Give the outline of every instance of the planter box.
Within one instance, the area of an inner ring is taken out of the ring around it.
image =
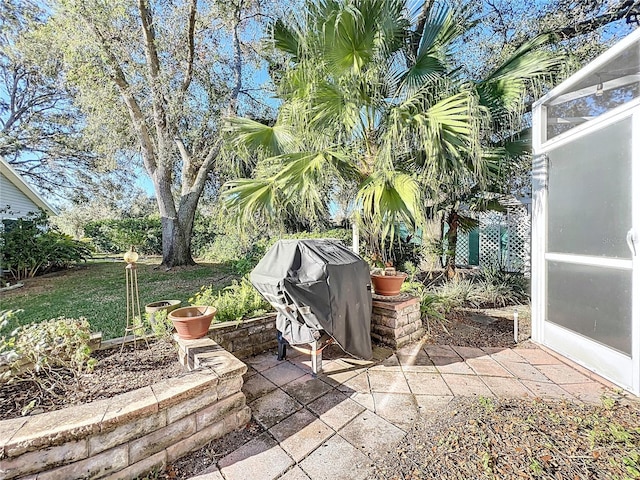
[[[16,419],[0,421],[0,479],[53,479],[88,478],[92,479],[113,478],[135,478],[156,469],[161,469],[168,463],[246,424],[252,416],[242,389],[246,365],[212,341],[207,354],[207,368],[192,371],[180,377],[161,380],[156,384],[102,400],[47,413]]]
[[[396,301],[382,300],[374,300],[372,306],[371,337],[376,342],[396,349],[408,344],[419,340],[424,334],[424,330],[420,314],[420,306],[418,297],[410,297],[409,299]]]
[[[277,347],[276,330],[276,313],[271,313],[264,316],[239,321],[231,321],[211,324],[207,337],[213,340],[223,348],[234,355],[239,358],[246,358],[269,350]]]

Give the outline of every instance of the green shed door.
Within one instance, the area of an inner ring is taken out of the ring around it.
[[[480,257],[479,238],[479,228],[475,228],[469,232],[468,240],[469,244],[469,256],[468,260],[470,265],[478,266]]]

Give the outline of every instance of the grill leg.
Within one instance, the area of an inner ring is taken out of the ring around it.
[[[316,376],[317,374],[322,372],[322,349],[318,349],[318,341],[314,341],[314,342],[310,344],[311,348],[311,364],[313,375]]]
[[[281,332],[277,330],[278,352],[277,359],[280,361],[285,360],[287,355],[286,348],[288,342],[284,339]]]

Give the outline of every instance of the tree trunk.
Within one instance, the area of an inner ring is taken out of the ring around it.
[[[446,221],[448,226],[448,231],[446,235],[447,243],[446,260],[445,271],[447,278],[452,279],[456,273],[456,266],[455,262],[458,233],[459,217],[456,211],[452,210],[447,217]]]
[[[181,195],[177,209],[171,190],[171,179],[166,169],[158,168],[152,176],[159,210],[161,218],[162,234],[162,266],[169,269],[177,266],[190,265],[195,265],[191,251],[191,236],[199,195],[202,189],[195,187],[195,191],[190,191],[185,188],[186,194]]]
[[[180,221],[176,218],[161,217],[162,231],[162,245],[163,255],[162,266],[169,268],[185,265],[195,265],[191,252],[191,235],[187,231],[191,232],[191,227],[182,225]]]

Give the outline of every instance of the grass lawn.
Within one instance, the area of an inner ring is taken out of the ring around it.
[[[123,336],[126,320],[125,263],[121,261],[93,260],[69,270],[25,280],[24,287],[0,293],[0,310],[24,310],[13,317],[6,327],[0,331],[0,335],[8,335],[16,326],[62,316],[77,318],[82,316],[86,317],[94,331],[101,331],[105,339]],[[188,299],[204,285],[213,285],[218,288],[226,287],[236,276],[230,273],[222,264],[201,264],[191,267],[183,267],[167,271],[158,267],[160,259],[149,259],[140,261],[137,272],[141,307],[143,314],[145,304],[166,299],[177,299],[183,301],[183,306],[187,305]]]

